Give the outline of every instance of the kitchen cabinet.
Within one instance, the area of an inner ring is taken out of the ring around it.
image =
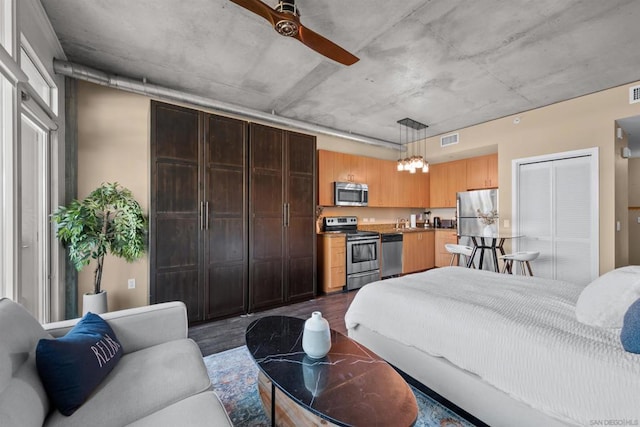
[[[380,207],[398,207],[400,198],[398,191],[399,187],[395,162],[387,161],[381,161],[381,167],[379,171],[380,179],[380,188],[381,192],[380,196]]]
[[[150,216],[150,303],[180,300],[186,304],[189,322],[208,320],[246,312],[247,272],[247,203],[245,194],[247,165],[247,122],[213,115],[189,109],[151,101],[151,193]]]
[[[434,231],[413,231],[403,233],[403,260],[402,273],[406,274],[426,270],[435,267],[434,240]]]
[[[341,291],[346,284],[346,236],[342,234],[322,234],[318,236],[318,281],[324,293],[329,293]]]
[[[494,188],[498,188],[498,153],[489,155],[471,158],[467,159],[466,165],[467,169],[466,177],[467,181],[467,190]]]
[[[467,172],[466,160],[460,160],[456,161],[430,165],[430,202],[429,207],[433,208],[456,207],[456,193],[462,191],[466,191],[467,187],[467,182],[466,178]]]
[[[367,174],[369,167],[375,168],[378,164],[369,164],[368,159],[365,157],[324,150],[318,150],[318,204],[322,206],[334,206],[333,182],[352,182],[369,184]]]
[[[367,177],[367,182],[369,193],[369,200],[368,202],[370,207],[382,207],[385,199],[382,187],[382,170],[384,169],[386,161],[380,159],[365,157],[365,165]]]
[[[435,267],[442,267],[449,266],[451,259],[451,255],[445,248],[445,244],[457,244],[458,240],[457,235],[457,231],[453,229],[439,229],[435,231]]]
[[[251,244],[249,248],[249,311],[279,305],[284,303],[313,297],[316,289],[315,228],[315,187],[316,143],[314,137],[252,123],[250,127],[250,180],[251,184],[249,211],[249,231]]]
[[[318,175],[318,184],[317,188],[318,196],[318,204],[321,206],[334,206],[334,201],[333,197],[334,195],[333,183],[335,180],[333,174],[333,169],[336,153],[331,151],[323,150],[318,150],[317,155],[318,167],[317,165]]]
[[[334,153],[334,173],[333,171],[334,181],[343,182],[367,183],[366,157],[342,153]]]

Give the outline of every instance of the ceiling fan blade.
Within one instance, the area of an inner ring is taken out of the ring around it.
[[[259,0],[229,0],[234,3],[264,18],[270,22],[274,27],[279,17],[278,13],[266,4]]]
[[[348,66],[354,64],[360,59],[336,44],[311,30],[301,25],[300,25],[298,33],[293,36],[308,47],[325,56],[335,61]]]

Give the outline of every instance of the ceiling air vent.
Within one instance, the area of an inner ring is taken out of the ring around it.
[[[634,86],[629,89],[629,100],[630,104],[636,103],[640,103],[640,86]]]
[[[453,133],[455,134],[451,134],[443,136],[441,138],[440,146],[443,147],[456,144],[459,142],[459,133]]]

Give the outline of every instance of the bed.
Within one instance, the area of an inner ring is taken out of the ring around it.
[[[620,329],[596,327],[577,321],[576,304],[585,286],[545,279],[500,274],[457,267],[448,267],[367,284],[357,293],[345,316],[348,335],[442,396],[491,426],[638,425],[640,418],[640,355],[625,351],[620,342]]]

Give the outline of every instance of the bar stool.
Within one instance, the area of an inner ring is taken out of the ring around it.
[[[461,256],[464,257],[463,260],[464,265],[466,266],[468,262],[466,258],[470,257],[473,250],[473,248],[467,246],[456,244],[445,244],[445,248],[448,252],[452,254],[452,257],[450,262],[450,266],[459,265]],[[474,269],[475,267],[472,265]]]
[[[527,276],[527,272],[525,269],[525,265],[528,271],[529,276],[533,276],[531,267],[530,262],[538,258],[540,252],[526,251],[505,255],[499,258],[505,262],[501,273],[513,273],[513,263],[518,261],[520,268],[521,274]]]

